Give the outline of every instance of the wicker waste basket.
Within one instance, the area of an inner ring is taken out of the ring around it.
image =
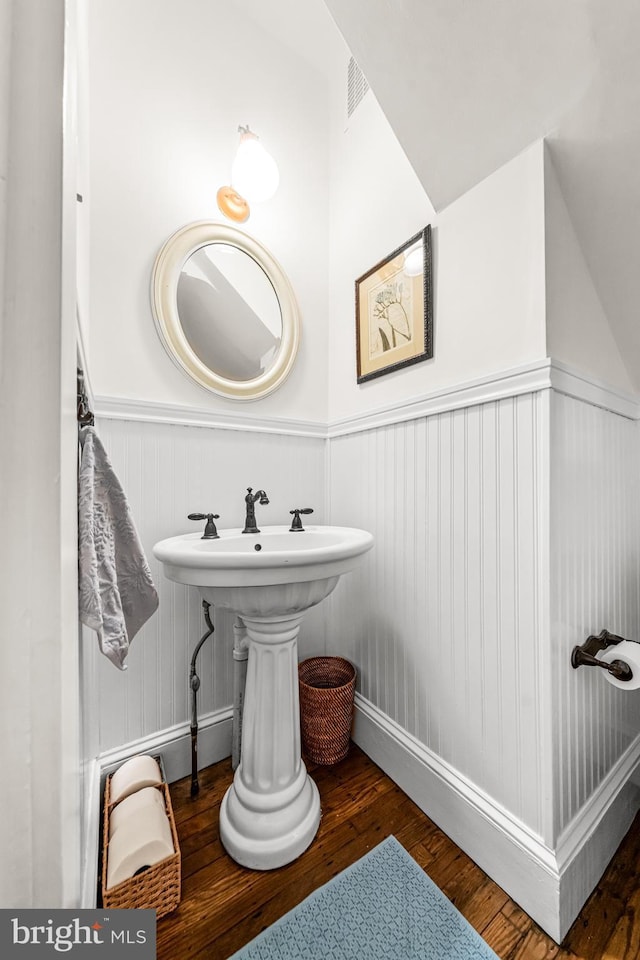
[[[346,659],[339,657],[311,657],[299,663],[299,681],[301,732],[303,752],[313,762],[324,765],[332,765],[345,758],[348,752],[352,725],[356,674],[354,666]]]

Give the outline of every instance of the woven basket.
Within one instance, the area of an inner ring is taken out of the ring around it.
[[[142,872],[107,889],[107,866],[109,835],[109,818],[116,804],[110,802],[110,788],[111,774],[106,779],[104,798],[102,864],[102,905],[106,908],[154,908],[158,919],[176,908],[180,902],[181,892],[181,856],[168,785],[164,782],[157,788],[162,791],[165,802],[165,808],[170,824],[174,850],[174,854],[155,864],[150,866]]]
[[[352,725],[356,670],[348,660],[340,657],[312,657],[299,663],[299,685],[302,747],[306,756],[317,764],[332,765],[345,758],[348,752]]]

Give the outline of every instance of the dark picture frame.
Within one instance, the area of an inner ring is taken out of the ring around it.
[[[432,358],[433,353],[432,256],[431,227],[429,224],[356,280],[355,291],[357,380],[359,384]]]

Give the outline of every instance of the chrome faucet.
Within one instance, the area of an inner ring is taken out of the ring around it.
[[[260,490],[253,494],[251,487],[247,487],[247,496],[245,496],[246,510],[245,527],[242,533],[258,533],[260,532],[256,525],[255,508],[256,501],[263,505],[270,503],[265,491]]]

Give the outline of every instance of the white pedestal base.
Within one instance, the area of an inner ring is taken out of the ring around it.
[[[312,842],[318,830],[321,815],[319,794],[316,786],[303,767],[304,777],[303,788],[296,799],[279,810],[257,813],[241,803],[233,785],[227,792],[222,802],[220,814],[220,833],[223,844],[230,856],[240,865],[257,870],[269,870],[288,864],[302,854]]]
[[[225,849],[236,862],[251,869],[268,870],[282,866],[297,858],[311,843],[319,826],[321,811],[317,787],[308,775],[301,758],[297,656],[297,640],[302,614],[264,619],[243,617],[249,642],[249,652],[242,729],[241,759],[232,784],[222,802],[220,814],[220,836]]]

